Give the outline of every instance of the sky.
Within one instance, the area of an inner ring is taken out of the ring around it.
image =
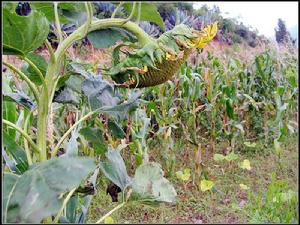
[[[275,37],[275,31],[273,30],[277,27],[278,17],[284,20],[286,24],[287,29],[298,34],[298,2],[213,2],[215,1],[206,2],[200,1],[202,2],[192,2],[195,9],[199,8],[205,4],[211,8],[216,4],[219,8],[223,17],[228,18],[226,17],[236,18],[245,25],[251,26],[257,29],[259,33],[265,35],[266,37],[274,39]]]

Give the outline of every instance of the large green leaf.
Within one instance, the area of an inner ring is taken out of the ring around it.
[[[42,162],[33,166],[33,167],[16,180],[13,190],[10,185],[8,185],[7,179],[10,175],[9,182],[12,183],[11,175],[4,174],[4,187],[9,189],[4,190],[6,201],[7,209],[4,214],[4,223],[40,223],[43,218],[56,214],[61,206],[63,198],[58,198],[61,194],[71,190],[79,185],[81,181],[87,177],[89,173],[95,169],[95,164],[92,158],[78,157],[67,157],[63,156],[63,157],[56,158]]]
[[[174,188],[171,184],[167,179],[163,177],[163,171],[158,163],[151,162],[140,166],[136,169],[135,175],[132,181],[132,185],[133,193],[136,193],[142,198],[160,202],[176,203],[176,192]]]
[[[123,190],[124,190],[125,187],[129,185],[131,181],[131,177],[129,177],[127,173],[125,164],[123,159],[118,149],[115,149],[109,148],[108,153],[107,151],[106,156],[108,160],[103,162],[100,162],[100,168],[107,178],[109,179]]]
[[[37,11],[33,10],[28,16],[20,16],[15,13],[8,10],[9,9],[3,8],[3,54],[16,54],[25,55],[41,46],[46,39],[48,35],[49,31],[49,23],[45,16],[41,13]]]
[[[32,53],[28,53],[26,57],[34,63],[41,72],[43,76],[44,78],[46,73],[47,67],[47,63],[44,57],[43,56]],[[27,66],[29,67],[24,67],[22,68],[22,72],[27,75],[30,80],[34,83],[41,86],[42,82],[39,75],[38,74],[33,68],[32,66]]]
[[[132,35],[132,34],[121,28],[112,28],[114,27],[111,28],[103,29],[90,32],[87,36],[89,40],[95,48],[106,48],[110,47],[116,43],[117,41],[121,40],[125,41],[129,40],[133,42],[137,39]]]
[[[104,139],[102,130],[98,128],[86,127],[84,128],[82,128],[79,133],[84,136],[85,139],[91,143],[95,151],[98,155],[102,155],[106,152],[107,148],[107,146]]]
[[[161,27],[164,31],[165,29],[164,23],[159,13],[155,4],[148,3],[144,2],[142,2],[141,7],[141,11],[140,20],[143,21],[153,22],[154,23]],[[130,2],[123,4],[123,6],[129,14],[131,13],[132,9],[132,3]],[[137,6],[134,14],[134,18],[137,18],[138,14],[138,8]],[[138,7],[138,4],[137,5]]]
[[[13,138],[9,136],[6,132],[5,132],[2,133],[3,137],[3,145],[9,155],[11,155],[14,160],[16,164],[15,172],[19,174],[24,173],[28,168],[28,164],[26,155],[24,149],[23,149],[15,142]]]

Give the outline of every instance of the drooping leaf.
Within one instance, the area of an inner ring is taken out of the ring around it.
[[[148,3],[144,2],[142,2],[141,5],[141,9],[140,20],[143,21],[153,22],[154,23],[161,27],[164,31],[165,29],[164,23],[159,13],[155,4]],[[132,9],[132,3],[130,2],[123,4],[123,6],[129,14],[131,13]],[[138,12],[137,7],[138,9],[138,5],[137,3],[136,9],[134,13],[134,18],[137,18],[138,16]]]
[[[99,155],[103,155],[106,151],[107,150],[107,146],[104,139],[102,130],[98,128],[87,127],[83,127],[79,132],[80,134],[84,136],[84,138],[92,144],[92,146],[97,154]]]
[[[3,146],[6,150],[6,151],[14,160],[16,164],[16,173],[21,174],[25,172],[28,168],[28,164],[26,155],[24,149],[23,149],[15,142],[13,138],[12,138],[5,132],[2,133],[3,137]]]
[[[43,56],[32,53],[28,53],[26,56],[29,60],[33,62],[41,72],[43,76],[44,78],[46,73],[47,67],[47,63],[44,57]],[[29,65],[27,68],[25,67],[22,68],[22,72],[26,75],[27,75],[30,80],[34,83],[41,86],[42,82],[39,75],[38,74],[33,68],[33,67]]]
[[[12,54],[25,55],[41,46],[46,39],[48,35],[49,31],[49,23],[45,16],[41,13],[35,10],[34,10],[27,16],[20,16],[15,13],[8,10],[4,8],[3,11],[3,54]]]
[[[37,105],[36,104],[31,98],[24,93],[19,91],[16,93],[8,93],[4,92],[3,94],[4,98],[4,101],[13,101],[20,105],[21,105],[31,110],[35,109]]]
[[[93,110],[95,110],[103,106],[113,106],[117,105],[119,101],[119,97],[114,97],[113,92],[113,86],[99,76],[94,76],[88,78],[82,82],[82,91],[87,98],[92,111]]]
[[[109,120],[108,123],[108,127],[112,135],[116,138],[120,138],[120,139],[124,138],[126,134],[125,133],[121,127],[114,121],[113,120]]]
[[[106,177],[123,190],[127,186],[131,183],[131,177],[128,176],[125,164],[123,159],[121,155],[120,154],[119,150],[113,149],[110,146],[106,154],[107,160],[108,161],[100,162],[100,167],[101,171],[105,174]]]
[[[243,161],[241,165],[241,168],[244,169],[251,170],[250,161],[246,159],[244,160]]]
[[[112,28],[108,28],[94,31],[90,32],[87,36],[88,39],[92,44],[95,48],[106,48],[110,47],[120,40],[133,42],[137,40],[136,39],[132,34],[125,30],[121,28],[116,28],[110,27]]]
[[[203,179],[205,180],[201,180],[200,183],[200,187],[201,191],[205,192],[206,191],[211,190],[214,185],[213,181],[207,180]]]
[[[176,192],[174,188],[171,184],[167,179],[163,177],[163,171],[158,163],[150,162],[151,163],[144,164],[138,167],[135,173],[135,175],[132,181],[132,185],[133,193],[137,193],[140,198],[145,199],[151,199],[154,201],[162,202],[175,203],[176,201]]]
[[[95,169],[95,164],[92,158],[78,157],[67,157],[63,156],[61,157],[52,159],[36,164],[17,179],[13,190],[5,190],[5,193],[10,193],[10,195],[6,196],[7,200],[7,210],[4,216],[4,222],[11,223],[40,223],[43,218],[56,214],[61,207],[62,199],[59,199],[59,195],[78,186],[83,179],[87,177],[87,175]]]
[[[221,154],[214,154],[214,160],[217,161],[223,161],[225,158],[225,156]]]

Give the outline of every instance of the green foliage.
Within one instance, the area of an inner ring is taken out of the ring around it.
[[[159,164],[153,162],[142,165],[138,167],[132,181],[132,186],[133,192],[138,194],[142,199],[149,201],[156,201],[161,202],[176,203],[176,192],[174,188],[167,179],[163,177],[163,172]]]
[[[109,149],[106,154],[107,159],[108,160],[100,163],[100,168],[107,178],[109,179],[119,187],[123,190],[131,183],[131,178],[127,173],[126,167],[122,157],[120,154],[120,149],[115,149],[109,148]]]
[[[206,162],[210,150],[215,161],[227,161],[230,166],[244,153],[258,153],[263,150],[276,155],[280,165],[283,151],[283,141],[290,134],[296,132],[295,118],[298,92],[298,58],[290,51],[281,58],[271,49],[256,55],[254,60],[248,64],[230,55],[225,60],[207,51],[203,57],[200,52],[188,52],[179,63],[171,60],[176,66],[176,71],[170,70],[156,77],[170,76],[179,71],[172,79],[162,85],[136,91],[121,88],[104,75],[111,75],[115,81],[125,79],[124,74],[135,78],[136,70],[159,72],[167,67],[165,57],[179,55],[188,42],[197,38],[188,26],[180,25],[165,33],[155,42],[150,38],[143,46],[122,26],[107,25],[87,35],[83,26],[73,34],[57,47],[55,54],[47,61],[39,54],[33,52],[45,42],[49,31],[49,21],[54,21],[53,3],[32,3],[32,12],[27,16],[16,16],[14,3],[6,3],[3,10],[4,26],[4,53],[25,56],[33,62],[45,78],[45,87],[35,69],[24,62],[20,66],[30,81],[24,80],[36,89],[38,98],[32,100],[32,88],[17,79],[11,79],[9,72],[3,72],[3,117],[5,121],[3,132],[4,205],[3,210],[4,222],[37,222],[84,223],[95,189],[99,187],[96,178],[105,176],[122,189],[122,204],[132,201],[136,206],[140,203],[176,202],[176,191],[164,175],[172,180],[174,175],[185,183],[184,188],[197,184],[203,192],[212,190],[211,195],[215,193],[215,179],[210,180]],[[279,184],[272,182],[264,205],[259,199],[253,215],[254,221],[269,222],[297,222],[295,214],[295,192],[283,190]],[[79,39],[87,36],[95,47],[108,48],[120,40],[126,41],[113,50],[113,66],[109,71],[96,63],[82,63],[78,58],[65,55],[66,49]],[[89,16],[82,3],[58,3],[58,13],[61,24],[71,20],[77,27],[83,24]],[[238,42],[255,42],[258,38],[246,28],[230,19],[222,19],[220,25],[222,30]],[[142,3],[140,20],[147,20],[163,27],[163,23],[153,3]],[[178,168],[178,155],[185,157],[193,152],[186,152],[190,145],[194,148],[194,165],[183,165],[191,169]],[[251,170],[249,159],[239,162],[240,170]],[[191,10],[190,3],[174,3],[172,6]],[[21,129],[33,141],[28,144],[16,129]],[[221,18],[219,8],[213,8],[211,18]],[[95,170],[94,161],[81,156],[95,156],[100,168]],[[122,58],[123,46],[135,49]],[[124,3],[128,15],[131,11],[132,3]],[[184,62],[190,54],[195,58],[195,62]],[[206,6],[198,12],[203,15],[210,11]],[[215,146],[225,142],[221,152]],[[239,189],[248,190],[248,186],[241,183]],[[278,213],[287,207],[288,214]],[[158,160],[154,152],[155,148],[159,150]],[[93,170],[93,176],[83,182]],[[152,161],[161,160],[162,166]],[[139,28],[131,21],[131,27]],[[7,120],[16,126],[8,126]],[[80,184],[85,186],[76,190]],[[136,10],[134,18],[138,15]]]
[[[39,12],[34,10],[27,16],[20,16],[15,13],[3,8],[3,40],[4,54],[10,54],[25,55],[41,46],[46,39],[49,32],[49,25],[48,21],[43,14]]]
[[[252,209],[250,207],[251,217],[251,223],[297,223],[298,219],[298,198],[296,192],[295,192],[288,188],[288,182],[285,180],[277,180],[273,173],[271,182],[266,193],[262,196],[254,197],[253,195],[252,198],[255,202]]]
[[[96,167],[92,159],[80,157],[66,157],[66,156],[46,161],[35,165],[19,177],[11,174],[4,174],[4,180],[5,198],[3,212],[4,222],[16,223],[23,222],[39,223],[44,218],[57,213],[63,200],[58,198],[59,195],[78,186],[83,179]],[[72,171],[72,173],[63,173],[60,171]]]
[[[14,140],[13,138],[9,136],[6,132],[4,132],[2,133],[3,137],[3,145],[7,152],[12,158],[15,162],[14,168],[10,168],[12,171],[18,174],[21,174],[25,172],[28,168],[28,164],[25,152],[24,151]]]

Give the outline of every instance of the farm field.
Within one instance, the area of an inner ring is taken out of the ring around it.
[[[212,223],[282,223],[293,224],[299,222],[298,79],[298,41],[289,33],[283,20],[279,18],[274,32],[275,40],[270,39],[232,18],[223,17],[218,7],[210,8],[206,6],[196,9],[194,3],[104,2],[5,2],[2,6],[3,19],[2,94],[2,180],[3,184],[2,223],[116,223],[120,224],[185,223],[193,224]]]
[[[211,193],[202,193],[191,181],[187,182],[181,182],[173,176],[169,178],[174,185],[178,194],[177,205],[173,206],[163,205],[157,208],[143,205],[128,205],[113,214],[113,220],[117,223],[172,223],[170,224],[179,223],[229,223],[244,223],[259,223],[262,221],[267,221],[267,216],[272,216],[265,213],[265,218],[259,217],[255,218],[255,209],[259,208],[254,198],[264,198],[272,181],[272,173],[276,173],[276,180],[284,180],[288,183],[286,188],[298,192],[298,179],[299,175],[298,168],[298,146],[295,145],[297,137],[293,136],[286,141],[284,145],[284,153],[282,159],[284,170],[280,170],[273,155],[254,155],[246,157],[251,161],[252,171],[248,172],[243,172],[237,166],[223,165],[212,160],[206,162],[209,168],[210,173],[216,183],[216,190]],[[99,180],[98,189],[97,193],[92,202],[88,218],[88,222],[93,223],[97,221],[99,214],[104,214],[117,205],[117,203],[111,204],[111,197],[106,194],[107,181],[103,180]],[[177,154],[178,160],[175,170],[179,170],[193,164],[193,155],[184,157],[183,155]],[[240,183],[246,184],[252,191],[240,189]],[[281,214],[281,209],[278,209],[277,213]],[[110,208],[106,208],[109,203]]]

